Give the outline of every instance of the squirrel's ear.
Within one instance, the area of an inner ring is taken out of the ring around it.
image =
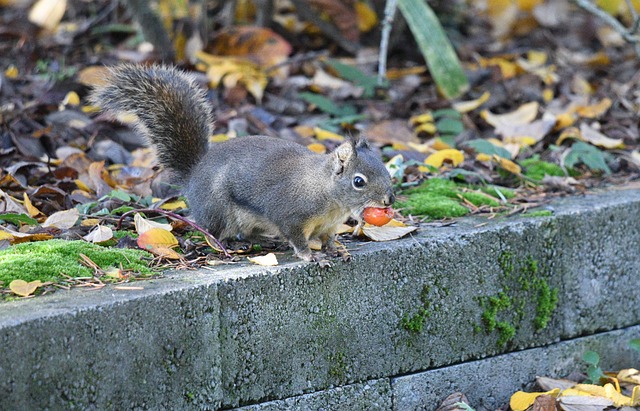
[[[341,174],[344,170],[346,164],[354,159],[357,155],[356,150],[356,142],[352,139],[348,140],[336,148],[333,154],[335,158],[335,169],[336,174]]]

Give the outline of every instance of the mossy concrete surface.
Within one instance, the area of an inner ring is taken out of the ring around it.
[[[278,400],[296,410],[296,397],[317,401],[318,409],[389,409],[390,381],[401,375],[418,375],[431,369],[534,347],[540,347],[585,335],[640,325],[640,289],[637,285],[640,271],[640,190],[626,190],[561,200],[551,204],[554,216],[495,220],[465,219],[450,227],[425,227],[412,237],[388,243],[352,244],[353,261],[324,268],[281,257],[285,264],[274,268],[238,265],[170,274],[167,278],[136,283],[145,290],[119,290],[109,286],[97,291],[77,290],[0,305],[0,392],[4,393],[0,409],[202,409],[230,408]],[[432,397],[426,397],[420,409],[436,409]],[[339,397],[325,397],[323,393],[341,386]],[[504,399],[509,394],[497,388],[490,394]],[[345,401],[345,408],[334,408],[335,401]]]

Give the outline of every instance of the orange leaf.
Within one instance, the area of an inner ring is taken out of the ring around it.
[[[170,249],[179,245],[176,237],[169,231],[159,228],[151,228],[139,236],[137,240],[138,246],[143,249],[162,257],[171,258],[179,258],[179,255],[174,251]]]

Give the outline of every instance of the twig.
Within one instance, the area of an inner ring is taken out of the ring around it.
[[[160,209],[139,209],[131,210],[123,214],[118,221],[117,228],[119,229],[125,217],[136,212],[147,213],[151,212],[161,214],[183,222],[204,234],[206,236],[213,241],[220,250],[224,253],[225,257],[231,258],[231,256],[226,249],[217,238],[212,235],[207,230],[200,226],[196,223],[190,220],[175,213],[168,211]]]
[[[386,77],[386,68],[390,33],[392,28],[392,25],[397,7],[397,0],[387,0],[386,3],[384,13],[384,18],[382,23],[381,40],[379,56],[378,73],[378,79],[377,77],[378,86],[382,87],[384,85],[384,81]]]
[[[627,4],[633,17],[634,21],[631,28],[627,28],[614,17],[597,6],[589,0],[573,0],[574,3],[584,10],[595,16],[610,26],[622,36],[624,40],[633,45],[637,55],[640,57],[640,37],[636,34],[640,25],[640,21],[631,2],[627,0]]]

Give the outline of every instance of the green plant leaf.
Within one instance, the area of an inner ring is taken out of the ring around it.
[[[582,357],[583,361],[587,362],[589,364],[596,366],[599,364],[600,358],[599,354],[593,351],[586,351],[583,355]]]
[[[337,104],[331,100],[325,97],[318,94],[307,92],[299,93],[299,97],[304,100],[308,103],[317,106],[320,110],[324,112],[338,117],[351,116],[357,113],[356,108],[350,105],[345,105],[341,106]]]
[[[596,171],[603,171],[606,175],[611,174],[611,171],[607,164],[606,159],[609,155],[592,145],[581,141],[577,141],[572,146],[570,151],[565,158],[565,166],[572,169],[576,164],[581,163],[588,167],[590,169]]]
[[[34,219],[23,213],[19,214],[13,213],[7,213],[5,214],[0,214],[0,221],[5,221],[12,224],[17,225],[19,223],[23,223],[29,225],[38,225],[38,221]]]
[[[629,341],[629,347],[633,349],[640,352],[640,338],[636,338]]]
[[[326,63],[334,69],[338,73],[340,77],[357,85],[364,89],[363,98],[370,98],[374,96],[377,85],[377,78],[366,74],[357,68],[353,66],[345,64],[333,59],[329,59]]]
[[[510,159],[511,157],[510,153],[502,147],[497,146],[486,140],[482,139],[475,139],[464,143],[471,147],[478,153],[486,154],[491,156],[496,155],[503,158]]]
[[[456,136],[464,131],[464,127],[463,123],[459,120],[445,117],[437,121],[436,126],[438,133],[448,135]]]
[[[431,74],[440,92],[447,98],[455,98],[467,91],[469,87],[468,81],[452,45],[445,33],[437,17],[425,0],[398,0],[398,6],[408,24],[429,68]]]
[[[448,108],[446,109],[441,109],[433,111],[432,114],[435,120],[436,119],[445,118],[458,119],[458,120],[462,118],[461,114],[457,110]]]

